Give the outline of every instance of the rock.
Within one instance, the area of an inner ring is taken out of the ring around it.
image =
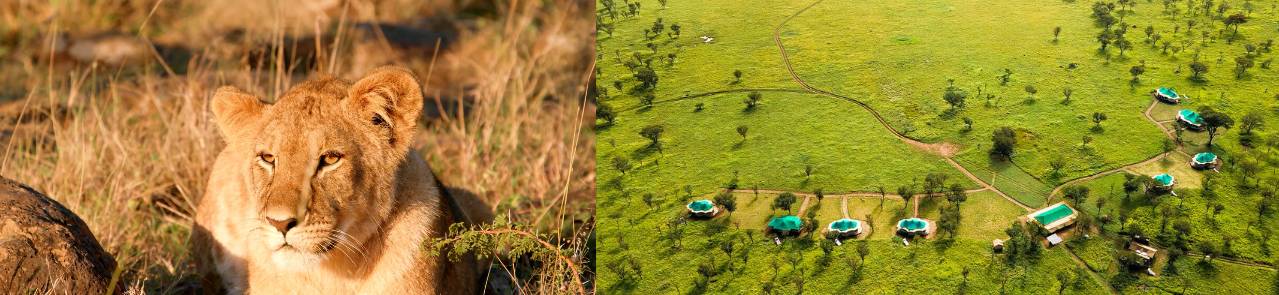
[[[116,263],[110,254],[106,253],[81,219],[62,205],[31,188],[0,176],[0,293],[9,294],[45,293],[58,294],[103,294],[107,291]],[[113,293],[120,293],[123,289],[117,286]]]

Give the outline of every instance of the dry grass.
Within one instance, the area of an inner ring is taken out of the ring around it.
[[[549,242],[574,264],[589,265],[586,246],[593,223],[594,169],[593,138],[586,122],[593,110],[584,95],[593,53],[592,3],[557,1],[503,4],[495,7],[466,3],[422,4],[412,1],[333,1],[289,10],[293,1],[237,1],[207,6],[197,2],[105,1],[11,1],[0,4],[0,53],[6,59],[0,63],[0,106],[0,175],[29,184],[55,198],[81,216],[122,266],[121,281],[132,291],[163,293],[190,291],[193,272],[186,246],[193,203],[202,195],[209,167],[223,144],[211,120],[207,102],[214,88],[228,83],[270,97],[317,73],[330,73],[350,78],[384,62],[409,66],[427,81],[426,92],[437,99],[429,106],[444,115],[428,119],[416,143],[446,185],[471,191],[490,203],[500,217]],[[88,36],[100,32],[115,32],[161,48],[125,66],[70,61],[58,48],[61,36]],[[437,55],[405,49],[380,33],[362,38],[356,24],[372,21],[407,24],[426,15],[457,26],[456,38]],[[565,268],[553,264],[521,277],[520,288],[539,293],[571,292],[567,275],[552,273]],[[508,256],[504,268],[530,268],[528,260]],[[190,58],[171,59],[171,47],[181,47]],[[250,8],[244,13],[227,13],[227,7]],[[308,57],[298,48],[315,48]]]

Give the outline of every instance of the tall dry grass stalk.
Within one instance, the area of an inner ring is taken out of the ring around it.
[[[194,288],[186,241],[195,200],[202,195],[210,164],[224,144],[211,121],[207,103],[213,89],[230,83],[270,98],[318,72],[353,78],[382,62],[408,66],[427,79],[426,92],[436,97],[434,107],[444,116],[426,121],[415,146],[423,153],[446,185],[473,192],[488,202],[508,227],[545,242],[571,264],[534,263],[527,257],[500,257],[497,269],[531,269],[536,272],[515,282],[528,293],[573,293],[568,265],[589,266],[593,249],[586,249],[593,222],[594,171],[593,138],[586,123],[593,111],[585,96],[593,52],[593,4],[575,1],[517,1],[490,8],[494,16],[464,19],[458,11],[477,8],[469,3],[419,3],[415,1],[317,1],[305,9],[287,10],[288,1],[234,1],[249,15],[257,15],[259,21],[237,25],[217,5],[186,1],[158,2],[107,0],[79,2],[20,1],[0,3],[0,54],[7,60],[1,64],[0,98],[0,175],[37,187],[81,216],[121,265],[121,279],[131,291],[154,293],[184,292]],[[144,61],[122,66],[71,61],[58,51],[62,36],[88,35],[97,32],[120,32],[160,48],[181,46],[190,51],[190,59],[168,59],[169,52],[150,51]],[[355,24],[363,22],[409,23],[419,16],[442,16],[460,25],[455,40],[435,57],[418,54],[383,55],[397,48],[385,38],[360,38]],[[298,46],[311,47],[318,62],[306,62]]]

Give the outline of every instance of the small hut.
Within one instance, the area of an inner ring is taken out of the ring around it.
[[[692,217],[705,218],[713,217],[718,213],[718,209],[711,200],[697,200],[690,203],[686,206],[689,213]]]
[[[1077,215],[1075,210],[1067,205],[1065,202],[1060,202],[1036,211],[1027,216],[1049,232],[1055,232],[1074,223]]]
[[[1004,241],[1000,239],[994,239],[992,242],[992,250],[997,253],[1001,253],[1003,251],[1004,247]]]
[[[1154,259],[1156,254],[1158,250],[1152,246],[1134,241],[1129,243],[1128,249],[1133,252],[1138,256],[1144,259],[1144,263],[1148,264]]]
[[[1160,191],[1170,191],[1175,183],[1175,179],[1171,174],[1163,173],[1152,177],[1155,183],[1153,188]]]
[[[832,221],[828,226],[826,230],[828,238],[840,238],[855,237],[861,234],[862,230],[862,226],[861,221],[847,218]]]
[[[1191,164],[1192,168],[1203,170],[1212,169],[1216,169],[1219,165],[1218,157],[1214,153],[1208,152],[1197,153],[1192,159]]]
[[[927,236],[931,234],[932,228],[931,222],[925,219],[917,218],[907,218],[898,221],[896,225],[896,232],[904,237],[919,236]]]
[[[1160,87],[1152,92],[1154,98],[1164,102],[1172,104],[1178,104],[1183,97],[1179,94],[1173,89],[1169,87]]]
[[[1200,114],[1192,110],[1188,109],[1183,109],[1178,112],[1177,118],[1180,123],[1188,128],[1192,130],[1203,130],[1204,126],[1204,122]]]
[[[767,225],[769,231],[781,235],[798,235],[802,228],[803,223],[799,217],[792,215],[787,215],[785,216],[775,217],[769,220]]]

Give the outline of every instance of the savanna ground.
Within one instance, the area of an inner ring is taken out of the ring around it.
[[[576,1],[489,2],[481,1],[7,1],[0,5],[0,139],[3,155],[0,175],[28,184],[59,201],[82,217],[118,264],[116,278],[131,293],[185,293],[199,290],[187,243],[194,203],[202,196],[211,162],[223,146],[207,108],[210,96],[219,85],[234,85],[271,100],[295,83],[326,73],[353,80],[378,65],[393,64],[409,67],[423,80],[428,102],[414,151],[422,153],[445,185],[478,196],[498,215],[494,224],[452,232],[448,238],[462,249],[497,257],[493,273],[511,273],[516,288],[529,293],[575,293],[592,291],[594,178],[593,136],[584,120],[593,109],[586,96],[592,50],[591,3]]]
[[[1266,125],[1279,119],[1279,73],[1271,66],[1273,40],[1279,38],[1279,2],[1271,1],[850,1],[603,1],[598,1],[597,76],[601,105],[596,124],[602,252],[601,289],[618,292],[744,293],[834,290],[873,293],[947,292],[1208,293],[1229,290],[1268,294],[1277,288],[1271,232],[1276,226],[1274,197],[1279,181],[1279,131]],[[850,242],[826,252],[820,237],[802,235],[777,246],[763,232],[768,217],[800,211],[772,208],[778,192],[797,193],[817,208],[812,220],[820,227],[841,216],[868,220],[875,230],[866,241]],[[1015,261],[990,254],[991,239],[1009,239],[1019,215],[1064,200],[1080,211],[1080,222],[1068,229],[1070,242]],[[902,186],[918,195],[928,174],[944,175],[947,182],[972,191],[958,205],[939,196],[921,199],[921,217],[958,223],[953,232],[903,246],[891,233],[892,223],[913,213],[896,193]],[[1218,128],[1210,147],[1207,133],[1177,129],[1175,111],[1205,107],[1233,118],[1231,126]],[[1123,247],[1132,235],[1148,236],[1161,250],[1151,276],[1123,269]],[[736,211],[705,222],[684,220],[684,204],[696,198],[709,198],[735,187]],[[1125,190],[1126,174],[1139,179],[1165,172],[1177,177],[1176,195],[1148,193],[1138,181]],[[1016,139],[1011,158],[992,157],[992,133],[1007,126]],[[1210,150],[1223,158],[1219,171],[1198,171],[1188,168],[1189,155]],[[1190,96],[1178,106],[1153,102],[1149,92],[1163,85]],[[967,98],[953,106],[943,98],[948,89]],[[649,126],[662,126],[656,141],[641,134]],[[748,107],[751,92],[759,92],[758,106]],[[957,206],[958,218],[941,213]],[[827,196],[819,202],[812,193],[819,189]],[[849,198],[844,216],[840,199]]]

